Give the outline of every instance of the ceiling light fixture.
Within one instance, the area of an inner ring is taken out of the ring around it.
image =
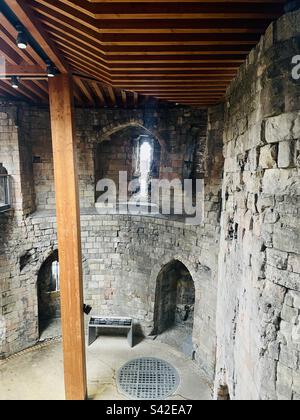
[[[18,89],[20,84],[19,79],[17,76],[13,76],[11,79],[11,84],[12,88],[17,89]]]
[[[57,74],[57,70],[55,66],[53,66],[53,64],[49,62],[47,64],[47,76],[50,78],[52,78],[56,76]]]
[[[16,28],[18,32],[17,41],[16,41],[18,48],[23,49],[23,50],[27,48],[28,44],[28,41],[26,33],[25,33],[23,28],[21,26],[17,26],[17,28]]]

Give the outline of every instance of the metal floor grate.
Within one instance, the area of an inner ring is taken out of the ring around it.
[[[117,377],[117,382],[119,391],[131,399],[142,400],[158,400],[165,399],[175,393],[179,385],[180,381],[179,374],[173,366],[162,360],[154,358],[140,358],[131,361],[124,365],[119,371]]]

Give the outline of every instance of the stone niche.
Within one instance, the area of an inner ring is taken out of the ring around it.
[[[192,335],[194,313],[195,297],[195,288],[193,279],[187,268],[179,261],[172,261],[162,269],[157,279],[155,302],[154,325],[154,333],[159,334],[176,325],[181,324],[185,326],[187,330],[189,330]]]

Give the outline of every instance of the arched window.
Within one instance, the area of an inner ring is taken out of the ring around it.
[[[150,186],[153,179],[159,178],[160,164],[160,152],[161,152],[159,143],[152,137],[148,135],[141,135],[134,140],[135,148],[134,159],[134,178],[138,180],[139,187],[135,194],[135,198],[141,201],[147,202],[150,197]]]
[[[10,181],[9,176],[7,171],[3,166],[1,162],[0,164],[0,212],[6,211],[7,210],[11,208],[11,199],[10,194],[11,196],[10,187]]]
[[[148,142],[144,142],[141,146],[140,153],[140,191],[141,197],[149,199],[148,198],[148,190],[149,178],[151,169],[152,157],[152,150],[151,146]]]

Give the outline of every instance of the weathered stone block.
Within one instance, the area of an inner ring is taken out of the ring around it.
[[[289,342],[287,346],[282,346],[281,349],[280,356],[279,360],[281,364],[288,368],[292,370],[296,370],[298,362],[297,363],[298,357],[297,350],[293,347],[291,342]],[[292,372],[291,370],[291,374],[292,376]]]
[[[292,254],[290,254],[289,257],[288,262],[289,270],[294,272],[296,273],[300,273],[300,255]]]
[[[259,213],[263,213],[267,208],[273,208],[275,205],[275,200],[273,195],[260,194],[257,201],[257,208],[259,212]]]
[[[300,395],[300,372],[293,372],[293,391]]]
[[[286,399],[291,400],[292,396],[292,385],[293,381],[292,370],[285,366],[280,363],[279,362],[277,369],[277,392],[280,400],[281,399]]]
[[[278,269],[267,264],[266,269],[266,278],[272,282],[279,285],[296,291],[300,291],[300,276],[297,274],[282,270],[278,270]]]
[[[289,290],[287,295],[286,298],[285,303],[289,306],[296,308],[299,310],[300,310],[300,292],[296,292],[296,291]]]
[[[260,151],[259,165],[264,169],[272,169],[277,167],[278,146],[276,144],[274,145],[267,145],[261,148]]]
[[[263,192],[264,194],[273,195],[280,195],[291,194],[295,195],[300,194],[300,183],[295,182],[295,180],[299,176],[296,169],[289,169],[291,170],[283,169],[269,169],[266,170],[262,180]]]
[[[276,210],[270,209],[266,209],[263,215],[263,222],[266,224],[275,224],[280,220],[280,216],[278,212]]]
[[[267,264],[268,264],[281,270],[285,270],[287,269],[288,257],[288,253],[284,252],[274,249],[267,249],[266,254],[267,252]]]
[[[284,141],[288,141],[300,138],[300,113],[285,113],[287,114],[282,114],[275,117],[268,118],[265,123],[265,138],[268,143],[276,143]]]
[[[294,159],[295,144],[291,141],[285,141],[279,143],[278,158],[278,167],[281,168],[288,168],[294,166],[295,166]]]
[[[282,250],[282,251],[294,253],[300,255],[300,229],[295,229],[287,227],[281,227],[277,224],[274,228],[273,241],[274,248]]]
[[[296,321],[297,325],[294,326],[292,330],[292,340],[293,344],[298,345],[299,347],[300,343],[300,327],[299,323],[300,319],[300,317],[299,315]]]
[[[298,320],[298,313],[299,313],[298,309],[292,308],[286,305],[284,305],[281,314],[281,318],[287,322],[288,322],[295,325]]]

